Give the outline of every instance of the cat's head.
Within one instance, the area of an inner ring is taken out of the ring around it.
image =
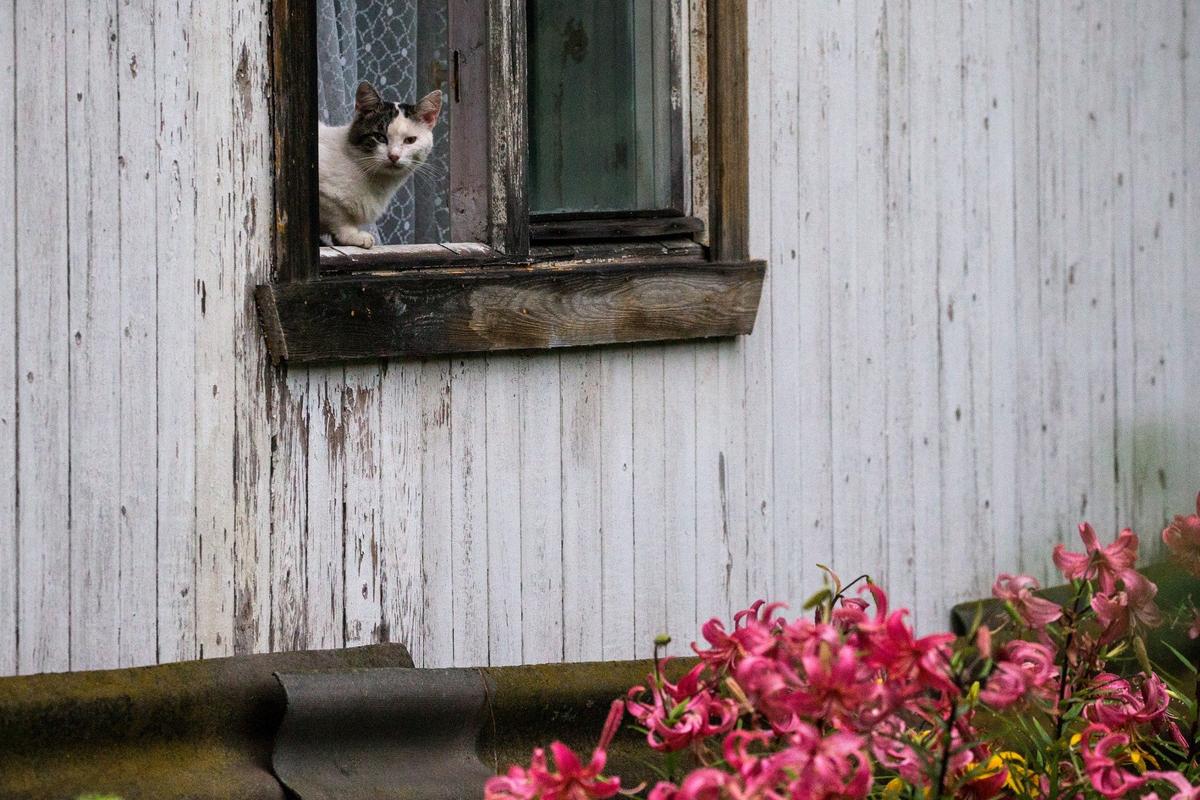
[[[414,105],[385,101],[370,83],[363,81],[358,87],[356,94],[355,115],[348,134],[350,144],[372,160],[371,166],[376,169],[389,169],[410,171],[426,161],[433,147],[433,130],[438,121],[442,106],[442,93],[438,90],[429,93]]]

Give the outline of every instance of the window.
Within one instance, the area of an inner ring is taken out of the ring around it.
[[[259,312],[275,359],[296,363],[736,335],[752,330],[766,265],[746,253],[745,1],[737,0],[277,0],[273,5],[276,236],[274,281],[258,289]],[[316,123],[348,123],[358,84],[365,79],[386,99],[411,103],[434,89],[443,93],[432,153],[370,230],[378,244],[368,249],[320,241]]]

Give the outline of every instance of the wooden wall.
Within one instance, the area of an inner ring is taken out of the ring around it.
[[[801,600],[817,583],[816,561],[880,576],[926,629],[943,624],[949,603],[985,592],[998,569],[1048,574],[1048,549],[1085,516],[1105,531],[1132,522],[1152,541],[1169,513],[1186,510],[1200,483],[1200,324],[1200,3],[1195,0],[857,0],[751,0],[753,251],[771,262],[757,333],[738,341],[276,372],[266,363],[249,291],[269,271],[270,196],[264,0],[5,0],[0,6],[0,276],[0,674],[128,665],[243,652],[404,640],[426,666],[646,656],[661,629],[690,641],[700,621],[762,596]]]

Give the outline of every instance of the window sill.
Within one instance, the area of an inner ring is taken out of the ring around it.
[[[300,364],[516,350],[534,350],[608,344],[736,336],[752,332],[765,274],[765,262],[700,262],[673,260],[641,261],[579,261],[497,266],[439,266],[351,275],[328,275],[315,280],[258,286],[256,297],[268,344],[274,361]]]

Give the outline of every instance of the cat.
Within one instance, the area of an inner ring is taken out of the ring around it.
[[[433,147],[433,133],[442,109],[442,92],[435,89],[413,105],[385,101],[370,83],[364,81],[357,87],[354,118],[347,126],[318,126],[319,216],[321,233],[330,235],[334,244],[370,248],[375,244],[374,236],[360,228],[373,224],[386,209],[395,193],[428,159]]]

